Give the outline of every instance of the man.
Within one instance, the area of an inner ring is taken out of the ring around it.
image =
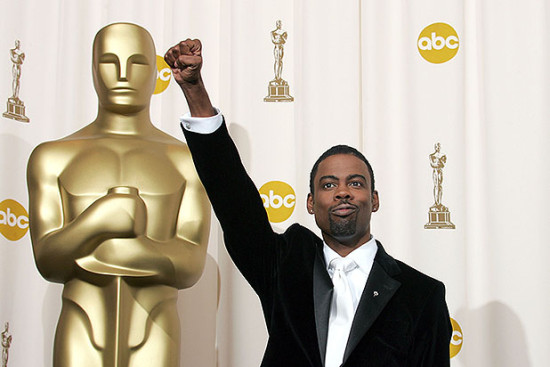
[[[188,102],[191,115],[181,119],[185,135],[197,169],[223,230],[227,249],[234,262],[260,298],[269,335],[262,366],[369,367],[413,366],[436,367],[449,366],[450,321],[445,301],[443,284],[390,257],[379,242],[373,239],[370,229],[370,216],[379,208],[379,198],[374,186],[374,177],[369,164],[359,152],[346,146],[333,147],[319,158],[311,173],[311,191],[307,199],[307,211],[313,215],[322,233],[322,240],[309,230],[295,223],[282,234],[273,233],[258,192],[245,170],[220,114],[212,107],[200,75],[202,62],[201,45],[198,40],[185,40],[168,50],[165,57]],[[344,276],[341,269],[328,269],[331,263],[355,259],[354,269]]]
[[[31,238],[37,267],[44,278],[54,282],[63,283],[62,308],[55,336],[53,367],[123,367],[179,367],[180,325],[177,313],[177,290],[192,286],[201,276],[205,261],[210,225],[210,213],[208,200],[195,170],[186,145],[154,127],[150,119],[150,101],[156,82],[156,53],[151,35],[143,27],[127,23],[115,23],[101,29],[94,40],[92,72],[98,99],[98,115],[94,121],[73,134],[59,140],[41,144],[33,151],[28,164],[28,176]]]

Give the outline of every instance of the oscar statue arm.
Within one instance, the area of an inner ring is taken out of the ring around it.
[[[204,267],[210,228],[210,204],[208,198],[195,170],[192,160],[186,147],[184,152],[175,156],[180,171],[185,178],[185,187],[183,196],[178,209],[177,221],[170,225],[170,235],[166,238],[159,238],[148,232],[137,237],[133,242],[132,250],[126,255],[121,253],[119,258],[110,258],[115,263],[125,268],[148,270],[151,275],[135,280],[142,284],[163,284],[179,289],[188,288],[195,284],[201,276]],[[148,212],[150,217],[157,215],[162,218],[162,213],[155,213],[156,209]]]
[[[51,281],[62,283],[74,278],[78,268],[76,260],[90,254],[103,242],[112,238],[134,238],[144,233],[146,221],[146,211],[144,202],[138,195],[118,193],[108,193],[94,201],[87,207],[72,218],[67,218],[67,198],[63,198],[59,176],[62,169],[67,163],[66,151],[57,148],[54,143],[46,143],[37,147],[31,155],[27,169],[27,177],[29,196],[29,209],[30,231],[36,265],[43,277]]]
[[[279,42],[278,36],[276,32],[277,31],[272,31],[271,33],[271,37],[272,43],[274,43],[276,46]]]
[[[176,228],[176,238],[185,245],[182,248],[181,244],[174,246],[168,254],[174,266],[176,275],[176,288],[180,289],[189,287],[195,283],[202,272],[204,265],[209,236],[211,212],[209,199],[195,169],[190,153],[189,153],[179,162],[184,166],[183,168],[187,182],[184,196],[181,205]],[[190,276],[191,272],[197,277]]]

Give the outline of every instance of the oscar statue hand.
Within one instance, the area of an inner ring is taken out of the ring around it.
[[[114,233],[118,233],[122,237],[126,237],[133,238],[145,234],[147,218],[147,211],[146,206],[143,200],[139,195],[137,188],[126,186],[117,186],[109,189],[108,193],[104,198],[105,204],[113,207],[103,209],[111,209],[114,214],[109,221],[110,224],[105,227],[111,228]]]

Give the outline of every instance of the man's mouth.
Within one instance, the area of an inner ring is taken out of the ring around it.
[[[330,213],[336,216],[341,217],[346,217],[356,212],[357,210],[357,206],[347,203],[343,203],[331,208]]]

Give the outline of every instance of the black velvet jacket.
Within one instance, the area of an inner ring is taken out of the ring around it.
[[[235,264],[259,296],[262,306],[269,337],[261,367],[323,367],[325,354],[330,303],[332,294],[332,284],[324,263],[321,239],[308,229],[297,224],[292,225],[282,234],[273,233],[257,189],[245,171],[235,146],[223,124],[215,133],[203,135],[183,130],[196,167],[223,230],[226,247]],[[449,366],[449,344],[452,330],[445,300],[445,289],[442,283],[423,274],[388,255],[378,242],[378,251],[357,310],[344,356],[343,367],[386,367],[409,366],[440,367]]]

